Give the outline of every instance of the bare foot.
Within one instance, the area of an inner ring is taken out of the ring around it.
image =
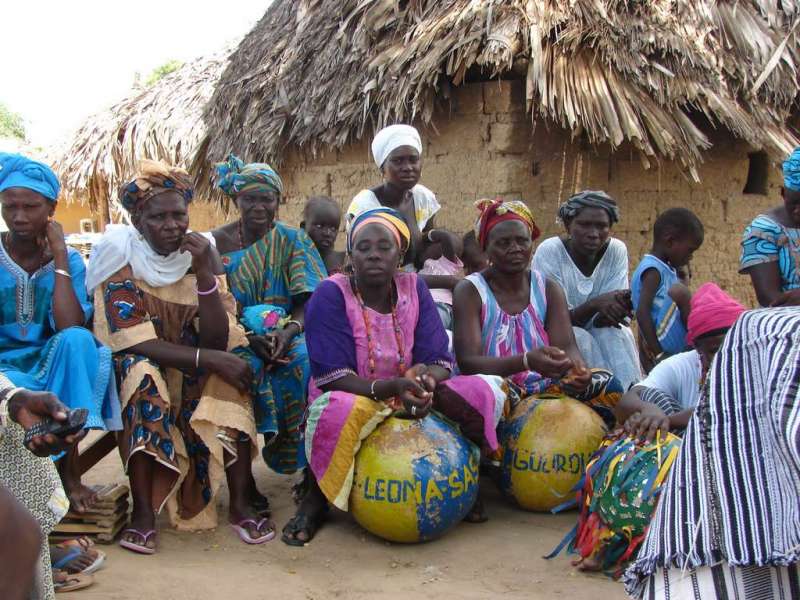
[[[70,508],[77,513],[84,513],[91,509],[97,501],[97,495],[94,490],[82,484],[80,475],[72,463],[75,459],[72,449],[59,462],[59,473],[67,496],[70,502]]]
[[[93,507],[97,500],[97,494],[90,488],[80,483],[71,483],[63,482],[66,494],[70,502],[70,508],[77,513],[84,513],[88,511]]]
[[[302,546],[311,541],[319,528],[325,519],[325,514],[328,507],[326,499],[315,482],[309,489],[302,501],[301,501],[295,514],[286,524],[282,533],[282,541],[291,546]]]
[[[485,507],[480,497],[478,497],[469,511],[462,521],[475,524],[487,522],[488,518]]]
[[[77,443],[67,450],[66,455],[60,460],[60,473],[64,487],[72,508],[76,512],[81,513],[89,511],[97,501],[97,495],[94,490],[82,484],[81,479],[81,473],[79,467],[79,453]]]
[[[581,571],[588,572],[598,572],[602,571],[602,567],[595,557],[590,556],[586,558],[574,561],[573,561],[572,565],[576,567]]]

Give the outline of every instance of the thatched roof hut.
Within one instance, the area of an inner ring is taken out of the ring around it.
[[[797,62],[800,57],[796,33],[800,4],[795,0],[652,0],[647,2],[524,0],[276,0],[262,19],[240,44],[221,78],[206,114],[210,135],[207,158],[213,160],[231,150],[251,158],[280,159],[286,146],[308,148],[311,152],[342,147],[388,122],[411,121],[430,123],[436,109],[448,103],[454,87],[475,79],[520,78],[525,80],[525,105],[532,124],[542,120],[556,124],[594,144],[607,143],[616,148],[628,141],[647,163],[651,158],[677,160],[696,179],[703,151],[711,147],[708,131],[721,127],[753,146],[781,156],[798,142],[784,125],[798,93]]]
[[[87,119],[62,150],[52,153],[53,164],[61,179],[64,198],[68,201],[88,202],[106,221],[120,212],[116,198],[118,186],[134,172],[139,160],[145,158],[161,160],[188,168],[198,153],[202,153],[205,130],[202,113],[226,64],[232,47],[215,54],[187,63],[150,86],[133,90],[131,95],[108,109]]]

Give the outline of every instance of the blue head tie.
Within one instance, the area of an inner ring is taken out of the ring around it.
[[[50,167],[40,162],[31,159],[19,154],[7,153],[0,153],[0,192],[16,187],[25,188],[38,193],[51,202],[55,202],[60,191],[60,184],[56,175]]]

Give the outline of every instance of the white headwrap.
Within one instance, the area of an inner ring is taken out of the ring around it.
[[[371,147],[374,160],[377,166],[381,168],[392,151],[401,146],[409,146],[415,148],[421,155],[422,151],[422,144],[420,136],[417,130],[413,126],[402,124],[396,124],[384,128],[378,132],[372,142]]]
[[[93,246],[86,273],[86,286],[89,292],[122,268],[127,265],[131,266],[134,278],[143,280],[152,287],[162,287],[173,284],[185,276],[192,264],[192,255],[188,252],[176,251],[166,256],[160,255],[142,238],[137,230],[132,225],[108,225],[99,242]],[[211,234],[202,234],[209,238]]]

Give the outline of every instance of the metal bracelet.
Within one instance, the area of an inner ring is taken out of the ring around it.
[[[199,360],[200,354],[200,350],[199,346],[196,350],[195,365],[195,369],[199,369]]]
[[[378,400],[375,393],[375,387],[376,383],[380,380],[376,379],[371,382],[370,391],[370,395],[372,399],[376,401]]]
[[[522,355],[523,359],[522,357],[523,366],[526,371],[531,371],[530,365],[529,364],[527,352],[524,352]]]
[[[24,390],[26,388],[18,387],[14,387],[10,389],[0,391],[0,393],[3,397],[3,401],[9,402],[17,393]]]
[[[55,273],[66,277],[71,279],[72,275],[67,271],[62,269],[54,269]]]
[[[297,326],[299,330],[298,335],[302,333],[303,333],[304,329],[303,325],[300,321],[293,319],[286,321],[284,328],[285,329],[287,325],[293,324]]]

